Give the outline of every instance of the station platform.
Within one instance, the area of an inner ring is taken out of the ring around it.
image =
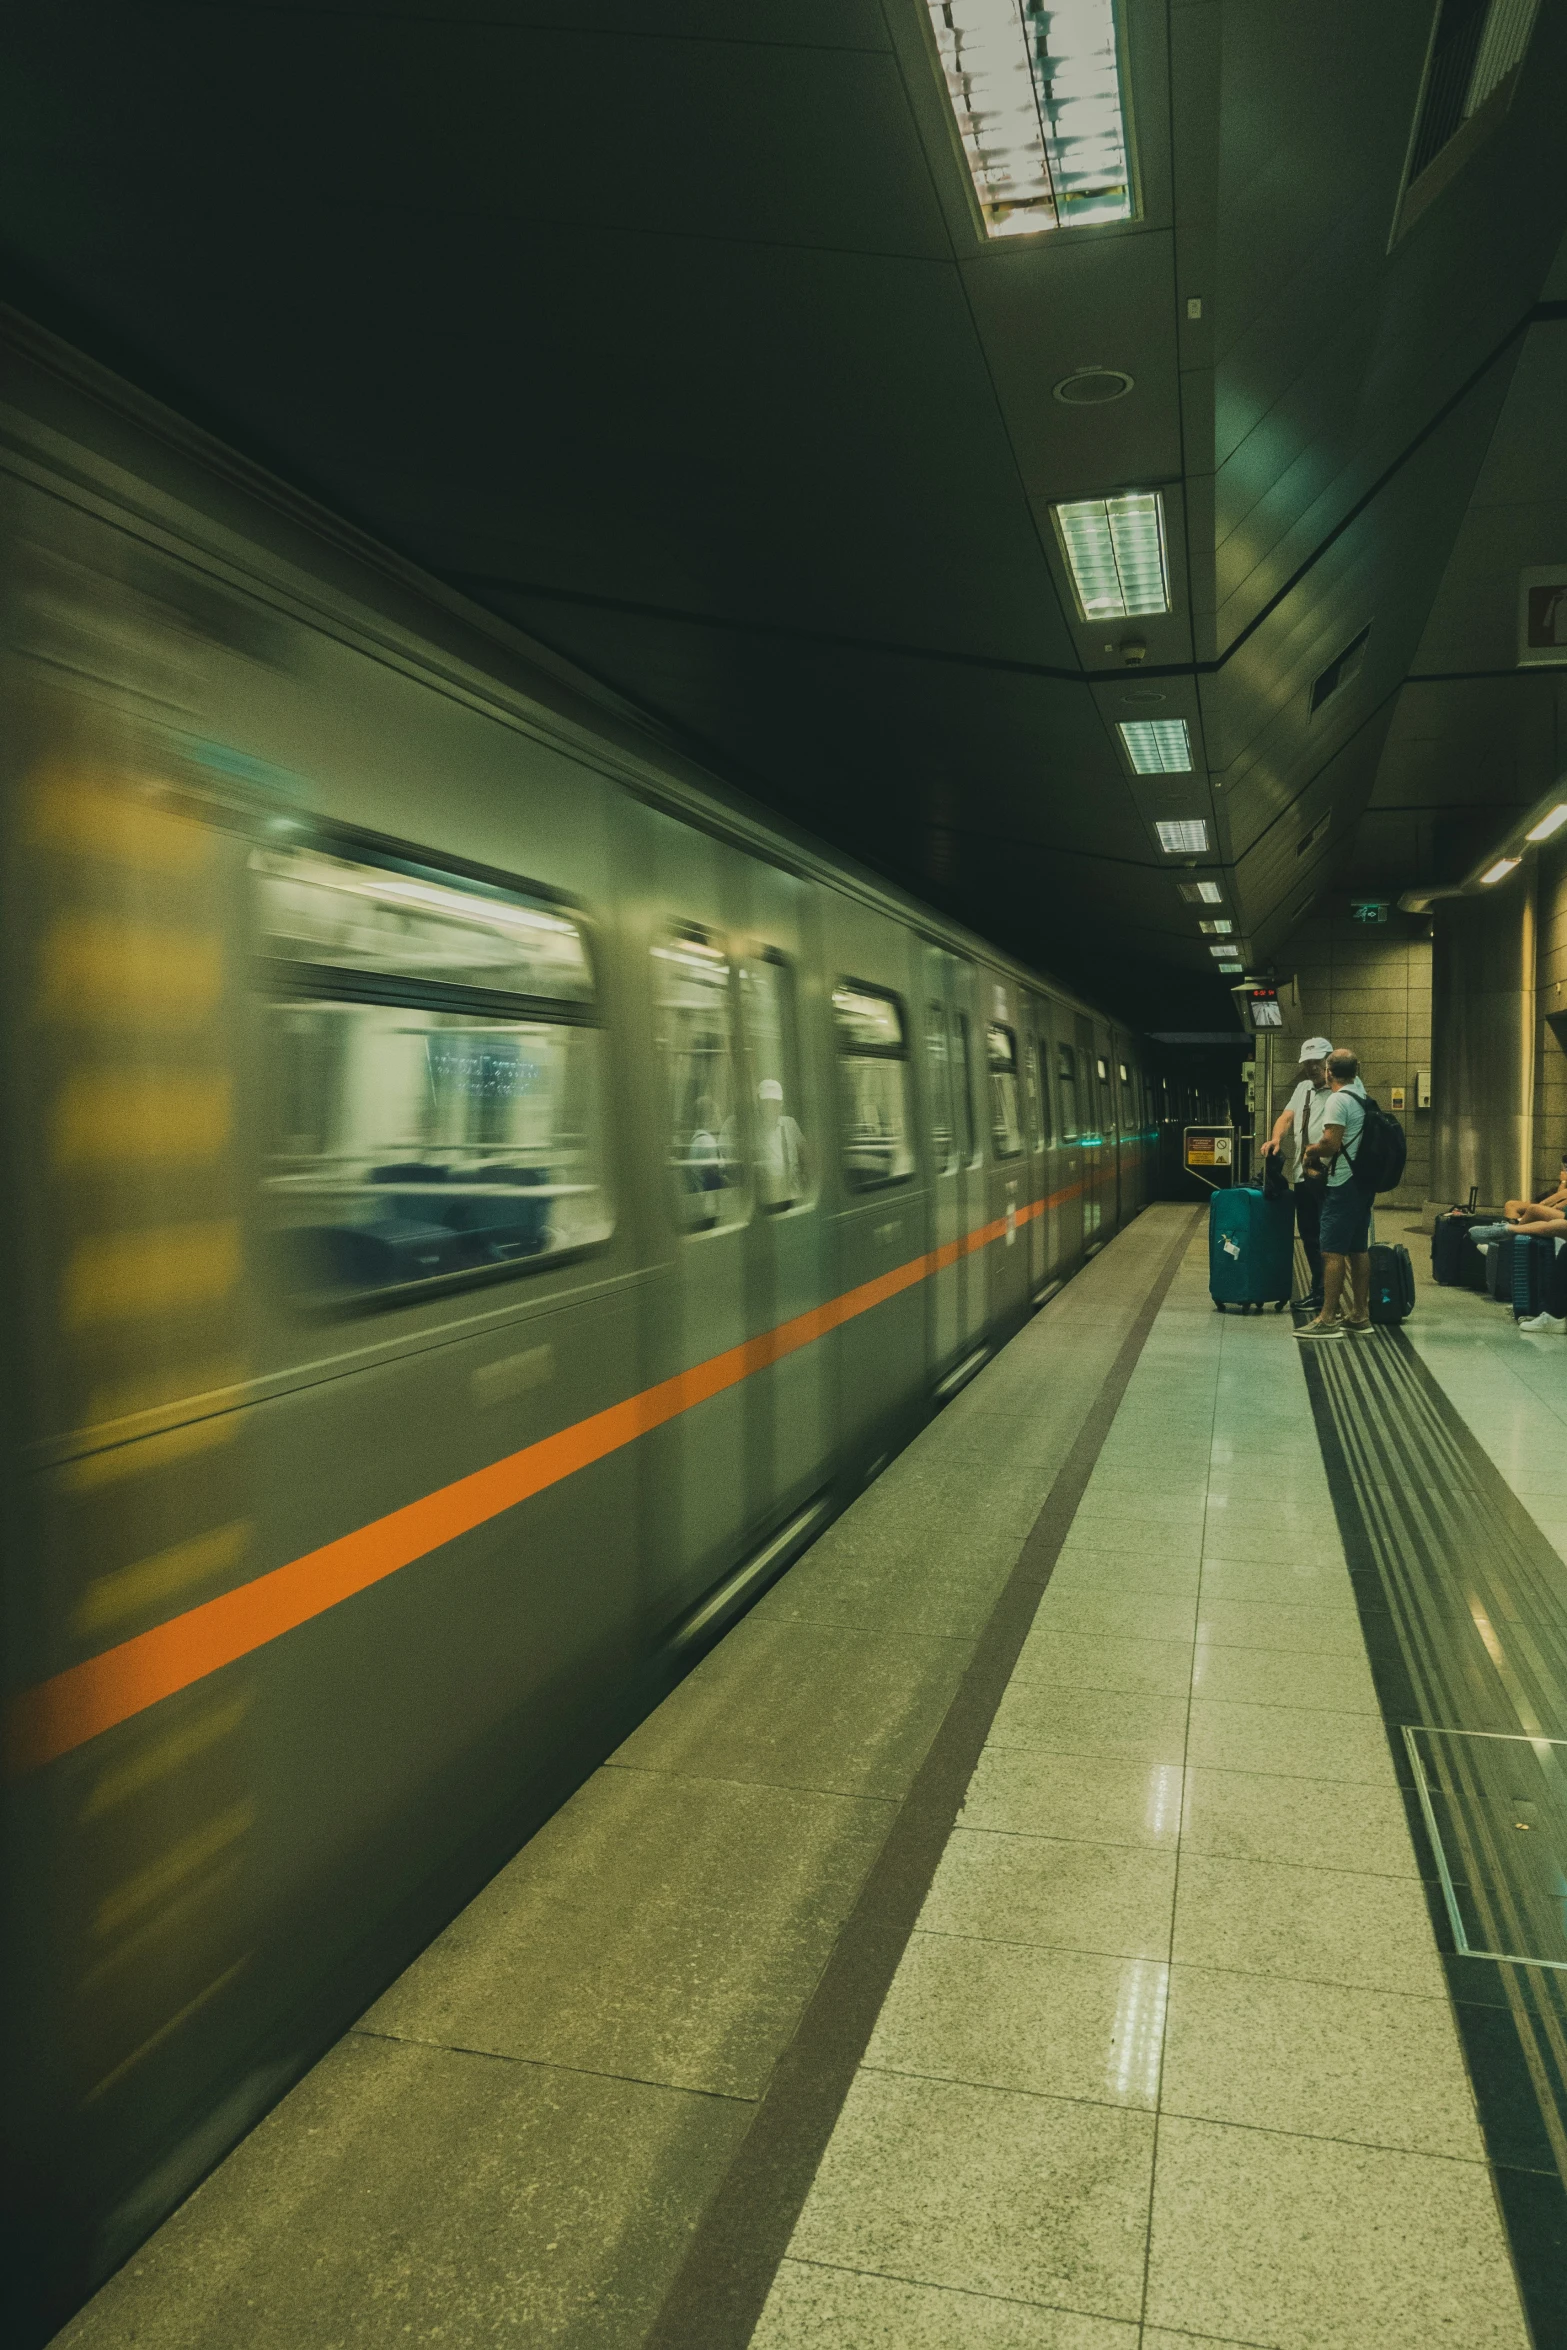
[[[631,2350],[1194,2350],[1202,2341],[1301,2350],[1550,2350],[1567,2341],[1567,1799],[1567,1344],[1521,1334],[1489,1300],[1423,1286],[1407,1330],[1298,1346],[1290,1318],[1213,1312],[1201,1210],[1154,1206],[1095,1258],[878,1478],[63,2332],[70,2350],[349,2350],[400,2342]]]

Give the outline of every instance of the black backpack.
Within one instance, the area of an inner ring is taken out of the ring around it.
[[[1395,1190],[1403,1178],[1407,1156],[1407,1141],[1403,1127],[1396,1117],[1383,1111],[1373,1098],[1363,1097],[1363,1126],[1351,1156],[1351,1178],[1373,1195]]]

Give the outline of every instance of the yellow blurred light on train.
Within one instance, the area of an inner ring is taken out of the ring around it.
[[[77,1243],[67,1263],[62,1283],[61,1310],[63,1323],[68,1329],[212,1304],[228,1296],[239,1281],[242,1265],[239,1227],[230,1220],[88,1236]]]
[[[59,1169],[207,1162],[218,1156],[230,1138],[232,1123],[232,1084],[228,1074],[167,1075],[91,1072],[69,1078],[56,1101],[52,1123],[53,1162]]]

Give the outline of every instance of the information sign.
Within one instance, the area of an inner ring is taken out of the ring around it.
[[[1233,1180],[1235,1149],[1235,1129],[1231,1127],[1186,1127],[1183,1131],[1183,1162],[1186,1170],[1214,1188]]]

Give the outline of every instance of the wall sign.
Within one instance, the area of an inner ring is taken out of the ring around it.
[[[1350,915],[1352,921],[1363,924],[1387,923],[1389,911],[1389,901],[1370,899],[1351,900]]]
[[[1518,666],[1567,665],[1567,560],[1559,564],[1523,570],[1519,576],[1518,637]]]

